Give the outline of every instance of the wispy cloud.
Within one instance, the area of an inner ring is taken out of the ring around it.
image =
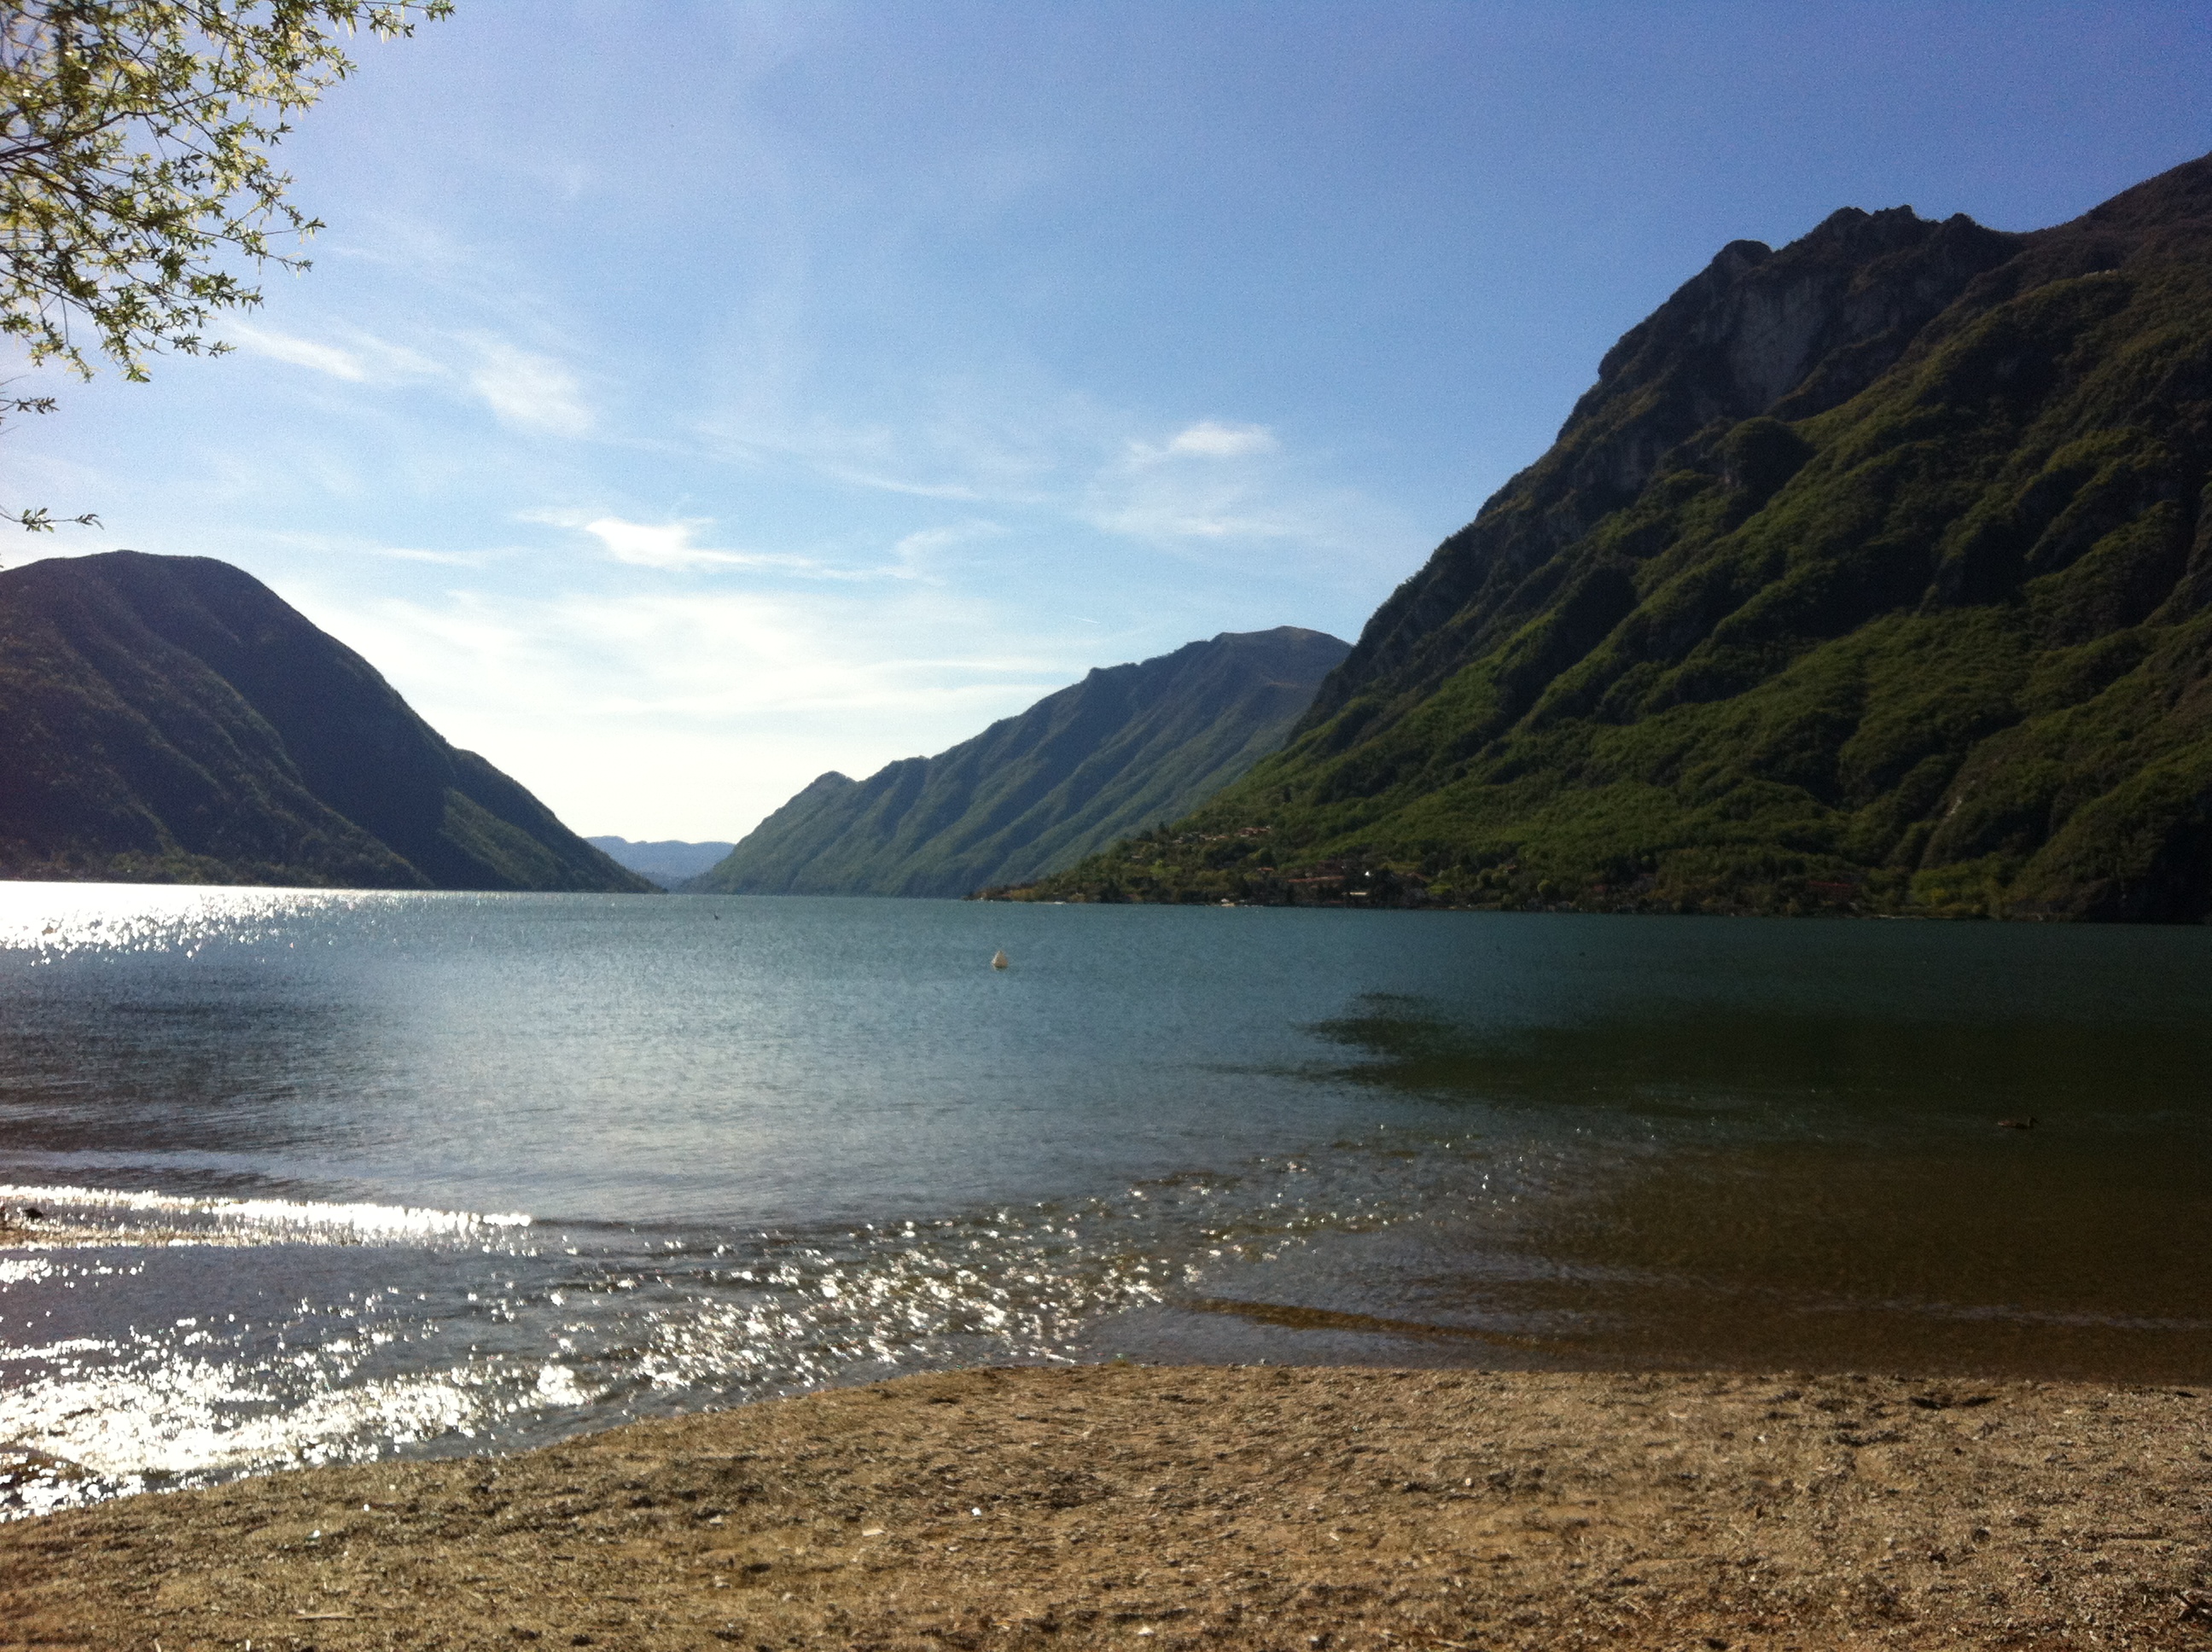
[[[227,329],[230,341],[253,353],[351,382],[364,382],[369,375],[356,354],[336,346],[234,322]]]
[[[911,497],[957,502],[981,502],[994,496],[976,487],[959,483],[915,481],[832,464],[823,465],[820,471],[827,478],[871,490],[902,495]]]
[[[755,465],[780,461],[841,485],[1070,520],[1097,531],[1148,542],[1255,539],[1333,539],[1346,501],[1333,499],[1327,513],[1302,510],[1298,502],[1313,490],[1271,428],[1260,423],[1203,418],[1160,434],[1132,432],[1133,419],[1083,398],[1036,392],[1036,398],[1017,407],[1005,397],[957,387],[938,407],[906,422],[850,426],[794,417],[772,422],[756,409],[750,420],[724,422],[712,433],[725,452]]]
[[[1271,430],[1261,425],[1230,425],[1209,420],[1194,423],[1175,435],[1162,449],[1147,451],[1146,456],[1220,459],[1238,459],[1273,452],[1279,446]]]
[[[936,582],[938,577],[932,569],[942,555],[962,544],[1000,537],[1006,531],[995,521],[975,519],[957,525],[918,531],[902,537],[892,547],[892,563],[884,570],[887,576]]]
[[[398,547],[376,547],[374,554],[392,559],[434,565],[465,568],[481,568],[508,554],[501,551],[447,551]]]
[[[696,531],[706,524],[696,522],[657,524],[632,523],[610,516],[581,523],[582,529],[598,538],[615,561],[637,566],[673,571],[685,571],[712,566],[743,565],[744,559],[731,553],[701,548],[690,544]]]
[[[486,332],[426,337],[418,348],[355,330],[338,338],[308,338],[265,327],[233,323],[226,330],[232,342],[252,353],[350,383],[383,388],[432,383],[474,394],[503,425],[538,434],[575,438],[589,433],[594,422],[577,374],[561,360]]]
[[[356,330],[347,331],[342,341],[313,339],[247,323],[233,321],[224,324],[225,338],[246,351],[354,383],[391,385],[435,380],[450,376],[447,369],[434,358],[417,349]]]
[[[933,562],[953,546],[1003,532],[994,522],[977,520],[912,531],[865,561],[845,562],[822,556],[785,551],[728,549],[696,542],[715,525],[703,518],[650,523],[568,509],[525,513],[525,519],[582,531],[596,538],[612,562],[675,574],[754,569],[809,580],[852,582],[882,580],[933,581]]]
[[[1269,575],[1285,575],[1286,552],[1303,559],[1300,576],[1336,585],[1347,577],[1343,557],[1403,559],[1412,536],[1395,513],[1351,491],[1319,482],[1317,456],[1294,451],[1269,423],[1210,416],[1165,425],[1017,374],[1013,382],[949,383],[905,416],[854,425],[767,401],[726,410],[702,430],[714,451],[757,471],[791,470],[841,486],[968,505],[1042,535],[1061,530],[1099,534],[1231,568],[1266,546]]]
[[[656,524],[633,522],[608,515],[574,524],[599,539],[612,559],[629,565],[674,572],[688,572],[724,568],[777,568],[793,572],[816,573],[825,571],[813,559],[788,554],[744,552],[703,547],[692,544],[695,535],[712,524],[698,519]]]
[[[1211,487],[1159,487],[1098,489],[1092,522],[1104,531],[1155,543],[1194,540],[1218,541],[1317,538],[1318,524],[1279,508],[1272,508],[1249,489],[1231,485]]]
[[[593,422],[576,377],[565,365],[547,355],[530,351],[495,337],[479,335],[470,341],[477,358],[466,380],[501,422],[514,427],[562,436],[579,436],[587,433]]]
[[[1272,431],[1264,425],[1230,423],[1209,419],[1191,423],[1165,440],[1134,438],[1126,442],[1121,463],[1100,468],[1086,492],[1088,518],[1103,531],[1152,542],[1319,538],[1325,529],[1317,513],[1291,502],[1304,490],[1294,478],[1286,482],[1274,461],[1281,446]]]
[[[1082,397],[1018,374],[1014,383],[955,380],[901,390],[904,407],[862,420],[838,417],[813,400],[772,388],[718,410],[701,422],[698,433],[711,449],[757,468],[795,469],[840,485],[920,499],[981,505],[1045,506],[1066,492],[1066,477],[1117,450],[1124,422]]]

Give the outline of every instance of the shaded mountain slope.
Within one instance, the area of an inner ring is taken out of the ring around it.
[[[750,834],[722,863],[686,887],[702,892],[957,896],[1065,866],[1138,825],[1173,818],[1209,797],[1278,745],[1348,646],[1322,633],[1287,627],[1264,632],[1221,635],[1148,661],[1092,671],[1084,680],[935,757],[901,760],[861,782],[835,773],[822,775]]]
[[[1484,905],[1784,911],[1825,909],[2194,920],[2212,913],[2212,158],[2144,183],[2066,226],[2023,235],[1892,211],[1840,212],[1784,250],[1735,242],[1612,350],[1549,452],[1503,489],[1377,611],[1287,746],[1164,840],[1122,846],[1037,892],[1109,898],[1416,898]]]
[[[365,660],[317,629],[248,574],[216,560],[125,552],[41,562],[0,574],[0,873],[11,877],[448,889],[641,890],[651,887],[568,831],[527,791],[475,754],[453,749],[416,715]]]

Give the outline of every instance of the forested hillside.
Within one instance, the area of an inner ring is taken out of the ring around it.
[[[956,896],[1065,866],[1134,828],[1176,817],[1212,795],[1278,747],[1348,645],[1327,635],[1286,626],[1265,632],[1222,635],[1142,663],[1106,667],[935,757],[900,760],[861,782],[836,773],[823,774],[742,841],[724,861],[686,887],[697,891]]]
[[[1551,450],[1498,493],[1382,605],[1281,752],[1166,834],[1118,846],[1025,894],[1042,898],[1332,900],[1656,910],[1880,912],[2195,921],[2212,906],[2212,158],[2180,167],[2056,229],[2008,235],[1967,221],[1844,210],[1783,250],[1737,241],[1611,349]]]
[[[652,886],[571,833],[529,792],[476,754],[451,747],[368,665],[242,571],[216,560],[124,552],[38,562],[0,574],[0,877],[482,890],[645,890]]]

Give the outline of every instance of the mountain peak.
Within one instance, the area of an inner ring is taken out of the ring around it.
[[[1677,449],[1758,416],[1800,420],[1843,404],[1895,364],[1925,328],[1978,277],[2017,253],[2026,239],[1989,229],[1961,216],[1937,223],[1899,206],[1875,212],[1844,208],[1778,251],[1756,241],[1734,241],[1604,355],[1595,386],[1577,403],[1550,451],[1504,488],[1370,618],[1346,664],[1325,683],[1306,722],[1314,726],[1338,714],[1368,683],[1387,679],[1424,693],[1539,608],[1539,594],[1517,601],[1513,593],[1553,558],[1636,497]],[[1474,630],[1440,625],[1444,616],[1474,611],[1486,617]]]
[[[40,562],[0,574],[0,868],[14,877],[469,889],[642,890],[649,886],[569,831],[532,795],[479,756],[452,747],[424,723],[368,663],[321,631],[245,571],[213,559],[120,551]]]
[[[1899,208],[1838,210],[1783,248],[1734,241],[1614,345],[1548,452],[1504,486],[1378,610],[1286,747],[1173,836],[1204,851],[1103,857],[1044,886],[1050,894],[1133,890],[1131,865],[1144,861],[1143,898],[1297,898],[1360,865],[1364,880],[1476,905],[1576,905],[1605,909],[1838,910],[2201,920],[2212,908],[2212,156],[2142,183],[2069,223],[2021,235]]]

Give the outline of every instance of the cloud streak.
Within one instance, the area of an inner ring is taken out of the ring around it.
[[[1248,458],[1275,452],[1279,444],[1270,429],[1260,425],[1230,425],[1209,420],[1194,423],[1177,434],[1158,453],[1159,457],[1221,459]]]
[[[1205,560],[1227,565],[1243,545],[1269,546],[1268,574],[1283,574],[1285,548],[1299,548],[1312,559],[1311,574],[1333,580],[1344,577],[1344,554],[1371,555],[1378,545],[1407,556],[1405,524],[1352,490],[1319,484],[1313,457],[1291,451],[1270,425],[1211,416],[1144,430],[1138,417],[1047,386],[1018,383],[948,387],[938,404],[902,420],[851,426],[795,413],[776,417],[763,406],[710,423],[702,432],[716,451],[758,471],[781,465],[840,486],[977,507],[1051,531],[1054,522],[1152,548],[1202,552]]]
[[[1340,581],[1345,556],[1398,541],[1401,524],[1354,493],[1316,485],[1313,457],[1291,451],[1269,423],[1213,415],[1164,425],[1018,372],[1007,379],[943,382],[906,406],[863,422],[841,421],[823,405],[789,405],[788,387],[711,416],[692,426],[696,461],[738,469],[774,486],[802,477],[835,488],[1022,522],[1021,531],[1043,544],[1073,530],[1185,556],[1227,569],[1266,545],[1270,575],[1286,572],[1285,553],[1307,559],[1309,577]],[[434,381],[480,402],[505,428],[524,434],[575,441],[605,435],[579,374],[558,357],[489,331],[449,333],[418,349],[362,334],[307,339],[258,329],[241,341],[264,355],[338,380],[373,386]],[[707,518],[655,520],[589,507],[536,519],[590,533],[611,562],[666,574],[699,576],[749,572],[827,582],[923,577],[915,552],[929,535],[975,536],[974,524],[951,530],[923,522],[876,539],[872,551],[848,554],[714,544]]]
[[[576,525],[599,540],[612,560],[627,565],[678,573],[727,568],[769,568],[787,572],[835,576],[836,572],[812,559],[784,553],[742,552],[702,547],[691,543],[696,533],[712,524],[699,519],[657,524],[633,522],[610,515],[576,523],[562,518],[563,525]]]
[[[620,564],[678,574],[752,569],[806,580],[855,583],[875,580],[938,582],[932,564],[944,553],[962,544],[994,536],[1003,531],[994,523],[978,519],[903,534],[890,547],[888,557],[856,564],[842,564],[824,557],[790,552],[719,548],[696,543],[714,524],[708,519],[688,519],[660,522],[633,521],[617,515],[566,510],[526,512],[524,519],[584,532],[597,540],[608,559]]]
[[[523,430],[572,438],[586,434],[593,423],[574,374],[554,358],[522,349],[496,337],[479,336],[470,341],[477,359],[466,380],[501,422]]]
[[[349,333],[339,342],[301,337],[270,328],[233,323],[226,329],[235,343],[249,352],[348,383],[380,390],[431,384],[472,395],[504,426],[529,433],[575,439],[588,434],[595,423],[576,373],[556,358],[488,332],[444,336],[425,341],[437,354],[362,332]]]

